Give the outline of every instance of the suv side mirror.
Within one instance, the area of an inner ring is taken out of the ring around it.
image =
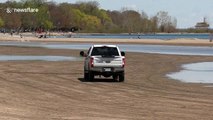
[[[85,57],[85,55],[84,51],[80,51],[80,55],[81,57]]]
[[[125,56],[125,52],[122,51],[121,54],[121,56]]]

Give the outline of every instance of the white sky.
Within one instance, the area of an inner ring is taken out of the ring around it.
[[[154,16],[159,11],[165,11],[169,13],[169,15],[176,18],[178,22],[178,28],[183,28],[194,27],[197,22],[199,22],[203,21],[203,18],[206,17],[208,22],[210,23],[210,27],[213,28],[213,0],[92,0],[93,1],[98,1],[100,4],[100,8],[102,8],[108,10],[121,10],[121,8],[126,7],[133,9],[139,12],[143,11],[147,13],[149,17],[150,16]],[[78,0],[52,0],[58,3],[64,2],[75,3],[79,0]],[[4,2],[8,0],[0,0],[0,2]],[[81,0],[79,1],[92,1],[90,0]]]

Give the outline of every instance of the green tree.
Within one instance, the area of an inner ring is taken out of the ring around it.
[[[47,2],[47,0],[21,0],[21,3],[25,5],[26,8],[26,6],[29,7],[36,7],[34,8],[39,7],[45,5]]]
[[[83,20],[85,27],[82,29],[88,32],[96,32],[100,29],[101,25],[101,23],[100,18],[99,20],[96,16],[86,15],[83,19]]]
[[[55,25],[60,27],[63,28],[69,28],[73,27],[73,21],[74,19],[73,14],[73,10],[70,4],[64,3],[62,5],[61,3],[55,11],[50,11],[51,17],[51,18],[54,22]]]
[[[99,3],[96,1],[94,1],[82,2],[81,1],[76,3],[78,7],[78,9],[85,13],[89,15],[97,15],[97,13],[99,9]]]
[[[40,6],[39,9],[38,7],[39,11],[40,12],[36,13],[36,25],[39,26],[44,27],[46,29],[51,29],[53,26],[53,24],[51,20],[50,19],[50,14],[47,6],[43,5],[44,6]]]
[[[50,18],[50,15],[48,7],[47,0],[22,0],[21,3],[22,3],[22,7],[24,8],[28,8],[28,7],[40,10],[36,13],[22,13],[22,27],[25,28],[31,29],[34,28],[34,29],[38,27],[42,27],[46,29],[50,29],[53,28],[53,24]]]
[[[48,20],[47,19],[44,23],[44,29],[45,27],[48,31],[49,30],[53,28],[53,22],[52,22]]]
[[[4,22],[2,18],[0,18],[0,27],[3,27],[4,26]]]
[[[82,32],[114,32],[118,33],[125,32],[133,33],[144,32],[144,33],[149,32],[173,32],[176,30],[177,20],[169,15],[168,12],[162,11],[158,12],[156,16],[150,18],[145,12],[140,13],[136,11],[129,9],[124,9],[120,11],[108,11],[99,8],[99,3],[96,1],[82,2],[78,2],[74,4],[68,3],[63,3],[57,4],[53,2],[50,2],[46,0],[22,0],[18,2],[14,1],[8,1],[4,3],[0,3],[0,8],[4,9],[8,8],[36,8],[40,11],[36,13],[14,13],[8,14],[2,10],[0,11],[1,23],[4,23],[4,27],[10,29],[17,29],[21,27],[25,29],[34,29],[38,27],[44,28],[48,30],[53,29],[70,30],[74,27],[76,28],[80,28]]]
[[[78,27],[82,29],[86,27],[86,22],[88,21],[85,20],[86,14],[82,12],[78,9],[73,9],[73,11],[74,17],[73,15],[74,20],[74,24]]]
[[[21,20],[22,18],[22,28],[27,29],[35,29],[37,26],[37,18],[36,13],[22,13],[21,16],[22,14]],[[36,4],[36,1],[30,0],[22,0],[21,3],[22,3],[22,7],[25,8],[31,7],[32,8],[37,8],[37,10],[39,6],[37,2]]]
[[[103,10],[100,10],[98,11],[96,16],[99,18],[100,18],[102,24],[104,25],[109,22],[112,22],[111,18],[109,17],[106,11],[102,9]]]
[[[87,2],[77,2],[77,9],[78,9],[82,12],[86,14],[86,15],[98,17],[95,19],[100,19],[101,23],[101,25],[99,29],[99,32],[104,31],[105,31],[109,30],[111,25],[112,25],[112,21],[110,17],[108,16],[107,11],[103,10],[104,9],[99,9],[99,3],[96,1],[91,1]]]
[[[103,10],[99,10],[97,14],[97,17],[101,20],[102,28],[101,28],[103,32],[108,32],[111,28],[113,25],[112,20],[107,13],[107,11],[106,11],[102,9]]]

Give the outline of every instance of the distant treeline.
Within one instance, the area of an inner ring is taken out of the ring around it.
[[[99,4],[97,1],[83,2],[78,2],[74,4],[68,3],[62,3],[58,4],[53,2],[48,2],[45,0],[21,0],[20,2],[12,1],[8,1],[4,3],[0,3],[0,29],[3,30],[28,31],[44,30],[59,31],[70,31],[75,32],[75,31],[91,33],[93,32],[102,33],[148,33],[165,32],[169,33],[173,32],[177,32],[176,26],[177,22],[176,18],[169,16],[168,12],[160,11],[154,16],[149,16],[144,12],[140,12],[126,8],[122,8],[122,10],[118,11],[112,11],[106,10],[99,8]]]

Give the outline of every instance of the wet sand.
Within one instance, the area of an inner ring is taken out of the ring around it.
[[[0,62],[0,120],[15,120],[19,119],[24,120],[142,120],[140,119],[149,120],[178,120],[213,120],[213,87],[203,87],[209,84],[203,84],[181,83],[183,82],[168,79],[165,75],[169,72],[174,72],[179,70],[181,64],[196,62],[213,61],[213,57],[165,55],[137,53],[126,53],[126,80],[124,83],[120,83],[107,79],[99,78],[92,82],[83,81],[83,61],[57,62],[33,61],[14,61]],[[0,54],[13,55],[45,55],[78,56],[79,51],[73,50],[59,50],[40,48],[10,47],[0,47]]]

